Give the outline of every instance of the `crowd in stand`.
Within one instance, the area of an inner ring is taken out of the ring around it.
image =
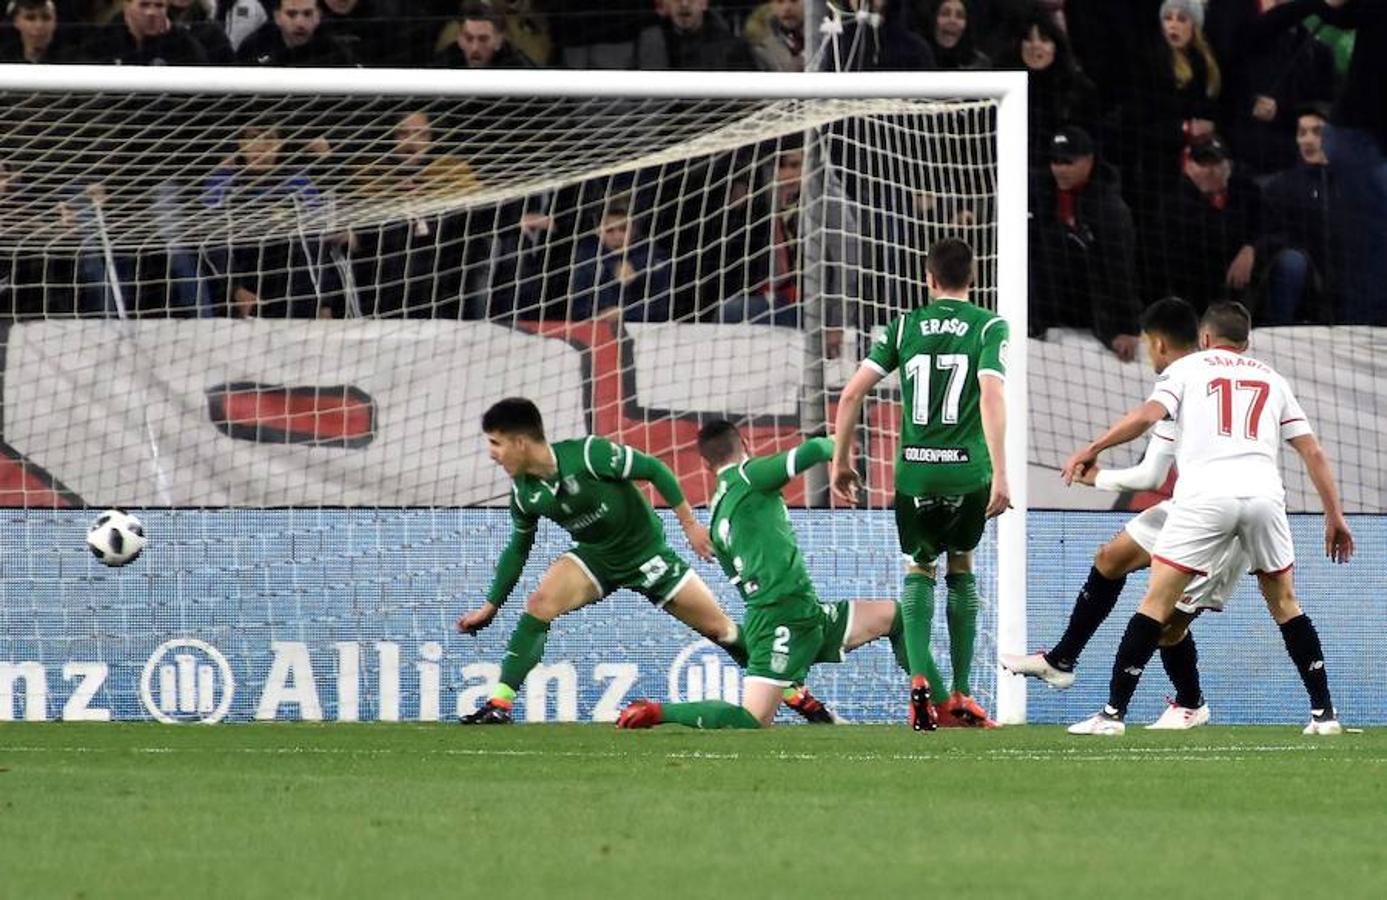
[[[1029,72],[1031,334],[1055,327],[1085,328],[1122,359],[1135,358],[1138,315],[1146,302],[1176,293],[1202,307],[1224,297],[1247,301],[1261,324],[1387,322],[1387,0],[840,0],[842,33],[827,46],[805,19],[823,6],[806,0],[711,4],[706,0],[640,0],[600,5],[554,0],[8,0],[0,61],[152,65],[530,67],[802,71],[807,68],[887,71],[1003,68]],[[414,219],[316,242],[164,254],[168,290],[159,303],[191,315],[417,315],[494,319],[546,313],[660,322],[677,318],[801,325],[800,189],[804,150],[781,142],[750,166],[732,158],[725,166],[753,171],[724,196],[714,266],[671,245],[686,218],[658,228],[649,210],[678,208],[679,201],[636,178],[604,185],[599,203],[578,188],[463,216]],[[321,201],[310,165],[291,161],[273,121],[244,128],[234,155],[208,175],[200,203],[214,209],[234,201],[240,184],[309,207]],[[478,179],[469,164],[436,143],[427,112],[410,110],[394,122],[394,141],[374,181],[367,170],[363,190],[465,189]],[[133,260],[88,252],[73,260],[74,311],[109,313],[113,283],[140,281]],[[844,296],[877,288],[848,280],[862,261],[839,256],[834,291]],[[23,169],[0,159],[0,202],[22,184]],[[100,196],[90,188],[65,205],[76,219]],[[834,230],[868,229],[842,215]],[[885,297],[878,302],[905,306],[916,298]],[[330,149],[299,147],[295,159]],[[849,308],[827,324],[856,319]]]

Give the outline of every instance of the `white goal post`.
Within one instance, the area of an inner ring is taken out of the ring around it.
[[[1,125],[12,129],[25,113],[18,95],[50,95],[75,104],[98,95],[166,98],[172,103],[189,96],[297,98],[435,98],[439,107],[488,99],[690,101],[689,108],[655,107],[647,120],[635,105],[631,120],[604,132],[605,145],[576,143],[562,155],[539,152],[510,168],[501,160],[475,184],[454,194],[422,196],[408,202],[384,201],[374,206],[355,195],[335,202],[309,225],[324,230],[374,224],[394,215],[432,213],[503,201],[524,191],[556,189],[581,177],[609,177],[765,139],[753,126],[773,137],[816,129],[844,117],[890,116],[895,102],[947,105],[986,102],[996,127],[992,157],[968,165],[984,169],[996,195],[979,227],[995,230],[995,254],[986,262],[996,269],[989,302],[1010,324],[1012,341],[1006,390],[1008,406],[1007,464],[1014,508],[996,524],[996,652],[1026,651],[1027,485],[1027,97],[1023,72],[843,73],[784,74],[527,70],[503,71],[213,68],[0,65]],[[28,231],[37,238],[16,237],[25,220],[61,197],[55,180],[39,176],[26,202],[0,214],[0,254],[17,259],[68,247],[91,255],[109,283],[97,286],[115,297],[108,314],[125,320],[130,290],[117,265],[123,233],[131,248],[157,241],[160,225],[143,223],[133,214],[122,219],[118,202],[93,204],[101,241],[87,245],[68,233]],[[225,501],[178,493],[177,454],[160,453],[157,423],[146,412],[140,438],[160,487],[152,506],[242,505],[233,495]],[[819,372],[803,381],[800,408],[816,409],[803,420],[807,430],[824,419],[826,361],[817,346],[805,340],[804,359]],[[1026,722],[1025,680],[996,671],[995,717],[1005,725]],[[308,253],[304,217],[290,221],[247,219],[237,226],[251,231],[281,228]],[[894,151],[893,166],[960,167],[956,160],[930,158],[905,141]],[[36,148],[31,169],[39,173],[76,142],[48,147],[25,136],[12,149]],[[784,104],[747,118],[706,102],[766,101]],[[425,502],[444,507],[471,506],[477,498],[447,496],[431,482],[420,489]],[[231,242],[209,215],[188,220],[186,233]],[[190,134],[187,169],[215,162],[215,151]],[[89,502],[120,503],[130,486],[106,485],[83,494]],[[618,135],[663,134],[663,144],[648,150],[633,142],[623,160]],[[322,508],[352,505],[353,501],[304,493]],[[811,191],[824,186],[805,165],[806,206],[813,206]],[[823,324],[808,307],[802,329],[808,332]],[[710,207],[696,226],[704,228],[723,212]],[[75,168],[65,159],[51,170],[69,177]],[[871,174],[889,187],[896,169]],[[223,127],[190,114],[196,128]],[[134,341],[147,324],[130,321]],[[246,505],[279,506],[274,500],[256,499]]]

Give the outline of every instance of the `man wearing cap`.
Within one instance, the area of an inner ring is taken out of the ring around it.
[[[1142,308],[1137,295],[1134,258],[1135,232],[1131,212],[1120,195],[1118,175],[1110,166],[1097,160],[1092,137],[1081,128],[1070,126],[1055,133],[1051,140],[1049,170],[1034,169],[1031,177],[1030,252],[1031,277],[1030,330],[1037,337],[1050,327],[1087,328],[1123,361],[1134,360],[1139,347],[1137,319]]]
[[[1262,232],[1260,191],[1254,183],[1236,172],[1225,142],[1216,134],[1192,144],[1185,153],[1182,178],[1172,193],[1161,198],[1156,231],[1150,238],[1157,245],[1152,257],[1161,263],[1151,274],[1156,283],[1150,286],[1154,295],[1176,295],[1190,301],[1200,312],[1216,300],[1243,299],[1251,283],[1258,258],[1256,248]]]

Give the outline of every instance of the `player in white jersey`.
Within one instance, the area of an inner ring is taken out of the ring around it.
[[[1165,369],[1149,401],[1126,415],[1095,442],[1071,456],[1064,473],[1068,481],[1094,462],[1101,451],[1134,439],[1166,417],[1178,427],[1177,463],[1181,473],[1173,509],[1155,545],[1150,586],[1140,608],[1129,623],[1115,657],[1108,706],[1084,723],[1077,733],[1120,734],[1125,730],[1122,720],[1142,672],[1156,649],[1165,626],[1190,620],[1177,606],[1194,577],[1207,574],[1234,538],[1242,541],[1268,607],[1311,699],[1311,719],[1306,734],[1339,734],[1342,730],[1333,709],[1319,636],[1297,602],[1293,581],[1294,550],[1284,507],[1284,490],[1277,461],[1280,441],[1289,442],[1303,460],[1325,510],[1325,551],[1333,562],[1347,562],[1353,554],[1353,537],[1345,519],[1329,463],[1288,383],[1268,365],[1246,355],[1251,316],[1240,303],[1221,303],[1210,307],[1201,324],[1201,352],[1182,358]]]
[[[1171,507],[1167,500],[1134,516],[1120,533],[1099,549],[1085,584],[1078,594],[1064,633],[1051,650],[1029,654],[1001,654],[1000,663],[1011,672],[1041,679],[1061,691],[1073,685],[1078,657],[1114,607],[1128,575],[1151,565],[1151,554]],[[1162,663],[1175,689],[1175,697],[1150,729],[1183,730],[1207,723],[1210,714],[1200,688],[1194,636],[1178,626],[1163,635],[1160,648]],[[1166,297],[1143,311],[1141,330],[1147,338],[1151,363],[1158,375],[1174,361],[1199,350],[1199,318],[1192,306],[1177,297]],[[1175,458],[1176,432],[1173,422],[1158,423],[1140,464],[1121,470],[1100,470],[1095,464],[1077,475],[1076,480],[1109,491],[1138,491],[1156,489],[1164,483]],[[1236,541],[1225,558],[1215,565],[1212,577],[1196,578],[1189,586],[1178,608],[1197,615],[1202,609],[1221,609],[1248,564]]]

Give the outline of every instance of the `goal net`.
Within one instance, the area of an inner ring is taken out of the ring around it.
[[[1024,322],[1024,238],[1016,229],[1025,173],[998,153],[1024,116],[1015,76],[676,77],[665,73],[469,73],[62,70],[57,74],[0,68],[0,126],[8,136],[0,165],[0,295],[4,375],[1,489],[8,563],[0,580],[0,716],[159,718],[449,719],[485,697],[525,592],[568,542],[556,527],[543,526],[524,579],[495,625],[476,639],[456,635],[455,617],[480,602],[508,533],[508,479],[488,458],[479,416],[496,399],[525,395],[540,405],[551,440],[599,433],[662,458],[698,507],[713,485],[693,446],[701,422],[724,416],[741,425],[755,454],[785,450],[830,424],[838,391],[891,317],[925,302],[924,250],[941,236],[964,236],[979,254],[977,302]],[[740,681],[730,661],[635,596],[622,593],[559,624],[520,702],[526,720],[611,720],[620,701],[640,696],[737,699]],[[897,597],[902,573],[890,508],[899,391],[892,377],[869,400],[858,435],[858,461],[868,488],[862,509],[833,508],[822,471],[795,481],[785,494],[822,601]],[[994,707],[999,628],[1024,635],[1024,505],[1008,535],[990,532],[977,560],[984,603],[973,683],[981,701]],[[884,644],[813,672],[814,689],[850,721],[899,719],[901,679]],[[129,507],[144,519],[151,545],[133,566],[108,571],[87,555],[82,538],[93,508]],[[715,568],[698,569],[737,619],[742,606]],[[1012,430],[1014,489],[1024,498],[1024,436]],[[935,653],[949,671],[941,602]],[[1024,715],[1024,695],[1012,695],[1002,714]]]

